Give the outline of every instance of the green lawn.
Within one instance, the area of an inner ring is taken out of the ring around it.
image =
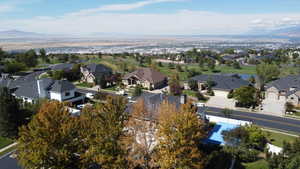
[[[267,131],[268,137],[267,135],[269,142],[270,140],[271,144],[281,147],[283,146],[283,143],[284,141],[289,142],[293,142],[296,138],[296,137],[281,133],[279,133],[271,132]]]
[[[244,163],[245,169],[268,169],[268,165],[267,161],[262,159],[263,160],[259,160],[255,162],[249,163]]]
[[[93,84],[85,83],[87,82],[84,82],[76,84],[76,86],[80,87],[89,88],[93,87]]]
[[[183,90],[183,94],[184,94],[188,95],[186,96],[197,97],[196,93],[197,95],[197,92],[196,91],[188,90]]]
[[[256,73],[256,67],[254,66],[242,66],[241,69],[235,69],[231,67],[223,65],[219,66],[216,66],[215,71],[215,73],[224,73],[225,74],[229,73],[244,74],[250,74],[252,75]],[[166,75],[166,76],[170,77],[176,73],[179,73],[181,80],[188,80],[188,73],[184,71],[182,72],[178,72],[175,68],[171,69],[168,66],[168,64],[163,64],[163,67],[158,67],[159,71]],[[184,67],[186,67],[190,70],[192,69],[203,74],[215,74],[212,71],[206,68],[203,69],[201,68],[196,64],[191,64],[187,65],[181,65],[181,66],[183,70],[187,69]]]
[[[10,139],[2,137],[0,137],[0,149],[4,148],[4,147],[8,146],[8,145],[13,143],[14,142]]]

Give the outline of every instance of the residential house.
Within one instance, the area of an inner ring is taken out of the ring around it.
[[[10,84],[12,81],[12,79],[9,75],[9,74],[2,73],[0,79],[0,87],[4,87],[9,88]]]
[[[112,69],[106,66],[105,65],[92,63],[93,64],[91,64],[81,67],[81,72],[83,76],[82,77],[81,81],[85,82],[90,83],[96,84],[98,79],[104,77],[108,77],[112,75]]]
[[[285,102],[289,102],[296,106],[300,106],[300,75],[291,75],[279,79],[269,83],[265,86],[266,91],[265,94],[265,99],[268,100],[277,100]]]
[[[214,91],[215,96],[227,97],[228,94],[232,91],[243,86],[247,86],[251,85],[249,82],[243,79],[233,75],[234,76],[218,74],[216,75],[199,75],[192,78],[190,79],[197,81],[199,91],[202,91],[207,89],[207,84],[210,80],[211,81],[215,84],[212,86],[212,90]]]
[[[123,77],[123,84],[127,86],[133,86],[140,85],[145,88],[151,90],[161,88],[166,86],[167,84],[167,77],[161,73],[153,69],[149,68],[141,68],[137,70],[128,74]]]
[[[145,120],[157,120],[158,116],[159,116],[159,112],[158,110],[160,106],[164,101],[174,105],[178,108],[180,108],[181,105],[187,103],[187,97],[186,95],[178,96],[173,96],[160,93],[152,93],[144,92],[142,95],[134,99],[137,101],[141,99],[144,101],[146,108],[147,109],[149,113],[149,117]],[[132,107],[130,105],[128,108],[129,113],[130,112]]]
[[[77,92],[75,86],[70,82],[66,80],[55,80],[48,78],[44,78],[42,79],[41,79],[25,82],[22,84],[18,84],[17,88],[13,94],[18,98],[19,98],[26,102],[33,103],[38,100],[41,99],[46,99],[55,100],[63,102],[66,101],[72,103],[79,101],[84,100],[85,96]]]

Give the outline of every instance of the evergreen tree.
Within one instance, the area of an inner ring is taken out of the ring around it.
[[[15,138],[17,137],[18,131],[18,127],[19,127],[24,123],[25,119],[23,113],[20,109],[19,103],[18,102],[15,97],[11,95],[11,94],[7,88],[0,88],[0,135],[4,137]]]

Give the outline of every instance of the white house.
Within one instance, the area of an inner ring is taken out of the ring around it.
[[[77,101],[84,100],[85,96],[77,92],[75,86],[70,82],[66,80],[55,80],[48,78],[42,78],[44,79],[32,80],[34,81],[24,82],[25,83],[19,85],[14,93],[15,96],[22,99],[24,101],[32,103],[40,99],[47,99],[61,101],[59,102],[67,101],[72,103]]]

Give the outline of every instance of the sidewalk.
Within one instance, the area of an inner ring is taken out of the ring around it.
[[[12,147],[16,146],[18,143],[16,142],[14,143],[9,145],[1,149],[0,148],[0,153],[4,152]]]

